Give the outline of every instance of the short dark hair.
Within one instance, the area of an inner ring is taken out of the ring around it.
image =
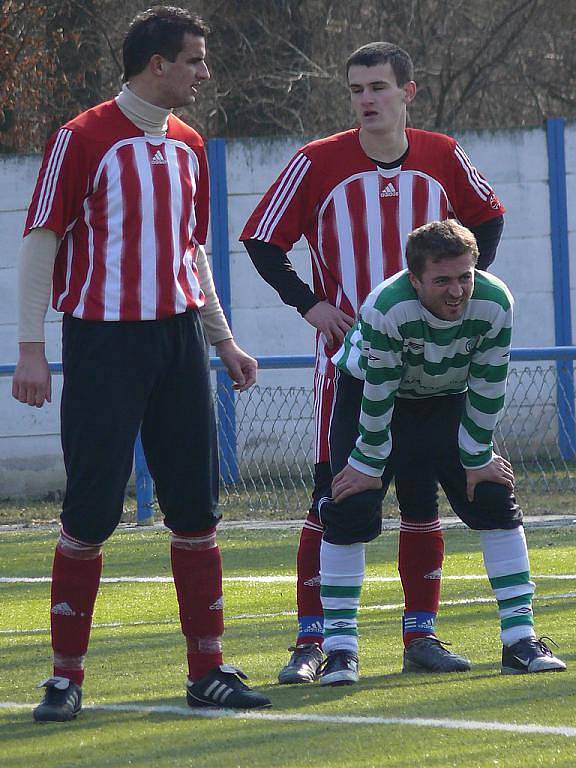
[[[442,221],[434,221],[417,228],[408,236],[406,248],[406,259],[409,270],[420,280],[426,268],[426,261],[437,262],[447,258],[456,258],[470,252],[473,256],[476,265],[479,253],[475,236],[471,231],[453,219]]]
[[[347,77],[351,66],[356,65],[370,67],[389,62],[396,78],[397,85],[402,86],[406,83],[414,79],[414,68],[412,60],[410,56],[406,51],[395,44],[387,42],[372,42],[361,47],[352,53],[347,60],[346,65],[346,75]]]
[[[197,15],[179,7],[158,5],[138,14],[130,24],[123,43],[123,65],[124,69],[123,80],[125,82],[145,69],[152,55],[158,54],[169,61],[174,61],[182,49],[184,34],[190,34],[200,37],[206,37],[209,31],[207,24]]]

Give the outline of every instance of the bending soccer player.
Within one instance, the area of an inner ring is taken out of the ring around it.
[[[321,592],[324,615],[326,660],[321,670],[321,685],[339,685],[358,681],[357,613],[364,574],[364,545],[378,536],[381,529],[381,502],[393,476],[404,479],[403,520],[425,525],[429,484],[438,481],[456,514],[471,528],[480,531],[485,568],[498,604],[501,629],[503,675],[565,670],[565,666],[535,634],[531,600],[536,585],[530,579],[528,554],[520,510],[513,493],[514,477],[510,463],[493,452],[492,435],[504,402],[511,341],[513,297],[502,281],[474,268],[479,254],[473,233],[453,220],[429,223],[415,230],[408,238],[406,252],[408,269],[375,288],[362,306],[359,319],[333,359],[337,367],[335,406],[330,437],[331,462],[333,474],[332,497],[320,500],[319,511],[324,528],[321,550]],[[404,654],[403,672],[420,671],[416,640],[414,654]]]
[[[316,361],[314,377],[315,473],[312,503],[301,533],[297,559],[298,634],[289,662],[279,673],[280,684],[314,681],[322,657],[322,611],[319,588],[319,554],[323,528],[318,516],[318,500],[330,493],[331,480],[328,441],[334,397],[335,369],[330,357],[339,346],[368,293],[384,279],[402,270],[406,237],[413,228],[433,220],[455,216],[475,233],[480,252],[479,266],[486,270],[494,259],[503,226],[503,207],[482,175],[475,169],[458,143],[448,136],[406,127],[407,109],[417,93],[410,54],[392,43],[373,42],[352,53],[345,66],[352,107],[360,127],[307,144],[293,158],[253,212],[241,236],[260,275],[317,330]],[[451,672],[469,668],[469,662],[435,641],[433,621],[438,611],[444,544],[436,509],[436,483],[432,481],[420,500],[426,511],[426,523],[418,523],[403,514],[403,501],[411,495],[411,485],[404,489],[402,476],[395,480],[401,515],[399,570],[404,590],[403,643],[409,654],[416,653],[423,670]],[[312,260],[313,290],[297,276],[286,254],[302,235],[308,240]]]
[[[79,115],[57,131],[48,144],[29,211],[20,260],[20,353],[12,391],[17,400],[39,408],[50,399],[50,375],[45,355],[43,326],[52,284],[54,308],[63,312],[63,380],[61,431],[67,482],[52,572],[51,613],[53,676],[44,682],[45,696],[32,715],[36,721],[67,721],[81,712],[84,665],[102,566],[102,547],[121,519],[126,484],[131,473],[134,443],[139,429],[165,523],[171,532],[171,561],[188,661],[187,700],[190,706],[246,708],[269,706],[269,699],[245,686],[243,672],[222,663],[223,612],[221,559],[216,540],[218,481],[216,436],[205,329],[239,390],[250,388],[256,378],[256,361],[236,346],[220,308],[204,251],[209,211],[207,162],[201,136],[170,111],[192,103],[199,88],[210,76],[205,62],[207,28],[199,18],[182,8],[156,6],[135,18],[123,42],[125,86],[119,96]]]

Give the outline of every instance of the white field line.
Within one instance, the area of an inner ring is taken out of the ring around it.
[[[161,714],[210,719],[218,718],[289,723],[304,723],[346,725],[393,725],[460,730],[502,732],[521,734],[549,735],[576,738],[576,728],[568,726],[549,726],[534,724],[522,724],[493,721],[463,720],[444,718],[405,718],[345,715],[319,715],[313,714],[257,712],[245,711],[239,712],[228,709],[198,710],[176,706],[148,706],[133,704],[90,705],[83,707],[88,710],[127,713],[140,713],[152,715]],[[0,702],[0,709],[16,711],[24,709],[29,710],[31,705],[12,702]]]
[[[169,625],[178,623],[178,618],[169,618],[146,621],[96,623],[92,625],[92,629],[129,628],[127,627]],[[226,622],[236,620],[254,620],[266,618],[280,618],[296,616],[296,610],[269,613],[226,615]],[[454,606],[495,603],[494,597],[479,597],[475,598],[442,601],[442,606]],[[49,628],[16,629],[8,629],[0,630],[0,636],[7,636],[41,634],[46,634],[50,632]],[[361,606],[360,612],[401,610],[405,607],[403,603],[395,603],[393,604],[381,604]],[[576,591],[558,594],[533,595],[533,600],[537,601],[560,600],[572,599],[576,598]]]
[[[244,576],[223,577],[223,581],[230,583],[296,583],[296,575],[278,575],[262,576],[250,575]],[[122,577],[103,577],[100,583],[173,583],[173,576],[156,576],[150,577],[124,576]],[[51,577],[0,577],[0,584],[22,584],[51,583]],[[473,574],[469,575],[442,575],[442,581],[487,581],[487,576],[483,574]],[[533,574],[531,578],[539,580],[576,580],[576,574]],[[365,577],[364,583],[400,583],[400,578],[396,576],[387,577],[383,576]]]

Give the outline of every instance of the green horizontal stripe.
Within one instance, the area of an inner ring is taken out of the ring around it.
[[[328,609],[324,608],[323,611],[325,619],[330,619],[330,620],[339,618],[344,619],[356,619],[358,611],[355,609]]]
[[[488,398],[480,395],[470,389],[468,391],[468,399],[473,407],[483,413],[490,414],[497,414],[503,408],[505,399],[504,395],[496,398]]]
[[[498,600],[498,605],[500,609],[506,609],[515,607],[523,605],[530,605],[532,601],[532,592],[508,599],[502,600]]]
[[[360,423],[359,425],[359,429],[362,440],[366,445],[377,447],[384,445],[389,440],[389,429],[387,428],[383,430],[373,431],[366,430]]]
[[[492,440],[493,430],[484,429],[475,423],[465,412],[462,416],[461,424],[472,438],[478,443],[482,445],[486,445],[490,444]]]
[[[507,363],[502,365],[482,365],[472,362],[470,365],[469,374],[475,378],[482,379],[489,383],[498,383],[506,380],[508,368]]]
[[[396,388],[386,397],[379,400],[372,400],[365,395],[362,399],[362,406],[361,404],[362,411],[369,415],[378,417],[383,415],[388,411],[393,408],[396,394]],[[372,384],[371,380],[369,383]]]
[[[361,587],[348,586],[321,585],[320,594],[324,597],[352,597],[356,598],[360,596],[361,591]]]
[[[512,617],[501,620],[501,628],[504,630],[512,627],[519,626],[534,626],[534,620],[532,614],[525,614],[525,615],[516,617]]]
[[[355,447],[350,454],[351,458],[362,464],[367,466],[378,470],[382,470],[385,466],[386,460],[369,457],[365,455]]]
[[[529,571],[526,571],[513,574],[497,577],[490,578],[490,583],[493,589],[500,589],[508,587],[524,585],[530,583],[530,575]]]
[[[511,305],[510,300],[503,285],[492,276],[481,275],[477,274],[472,299],[492,301],[499,305],[506,312],[510,309]]]
[[[477,351],[482,352],[486,352],[496,348],[504,350],[509,347],[510,347],[512,335],[512,331],[511,327],[506,327],[501,329],[495,337],[484,337],[477,347]]]
[[[363,363],[362,367],[367,371],[366,376],[366,380],[370,383],[378,386],[390,382],[397,382],[401,380],[403,369],[401,365],[393,367],[392,366],[378,367],[371,366],[369,370],[367,369],[368,362],[366,358],[362,358]]]
[[[492,459],[492,444],[490,444],[486,450],[479,454],[471,454],[460,448],[460,456],[463,466],[467,469],[474,469],[486,465]]]
[[[329,629],[324,628],[324,637],[327,637],[345,635],[358,636],[358,630],[355,628]]]

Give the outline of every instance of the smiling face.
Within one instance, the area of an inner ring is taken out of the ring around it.
[[[157,54],[153,56],[150,63],[155,73],[160,76],[156,79],[158,94],[155,104],[169,109],[183,107],[195,101],[198,87],[211,76],[205,61],[206,53],[205,37],[185,33],[182,43],[182,48],[173,62]]]
[[[410,271],[409,276],[412,285],[416,291],[420,303],[429,311],[441,320],[450,321],[457,321],[462,317],[474,289],[474,276],[475,256],[468,251],[459,256],[443,258],[435,260],[428,259],[424,270],[420,278]]]
[[[371,133],[392,133],[398,130],[404,131],[406,120],[406,107],[414,98],[416,91],[416,84],[411,80],[399,87],[390,62],[385,62],[373,66],[351,65],[348,72],[348,81],[351,97],[351,104],[362,130]]]

